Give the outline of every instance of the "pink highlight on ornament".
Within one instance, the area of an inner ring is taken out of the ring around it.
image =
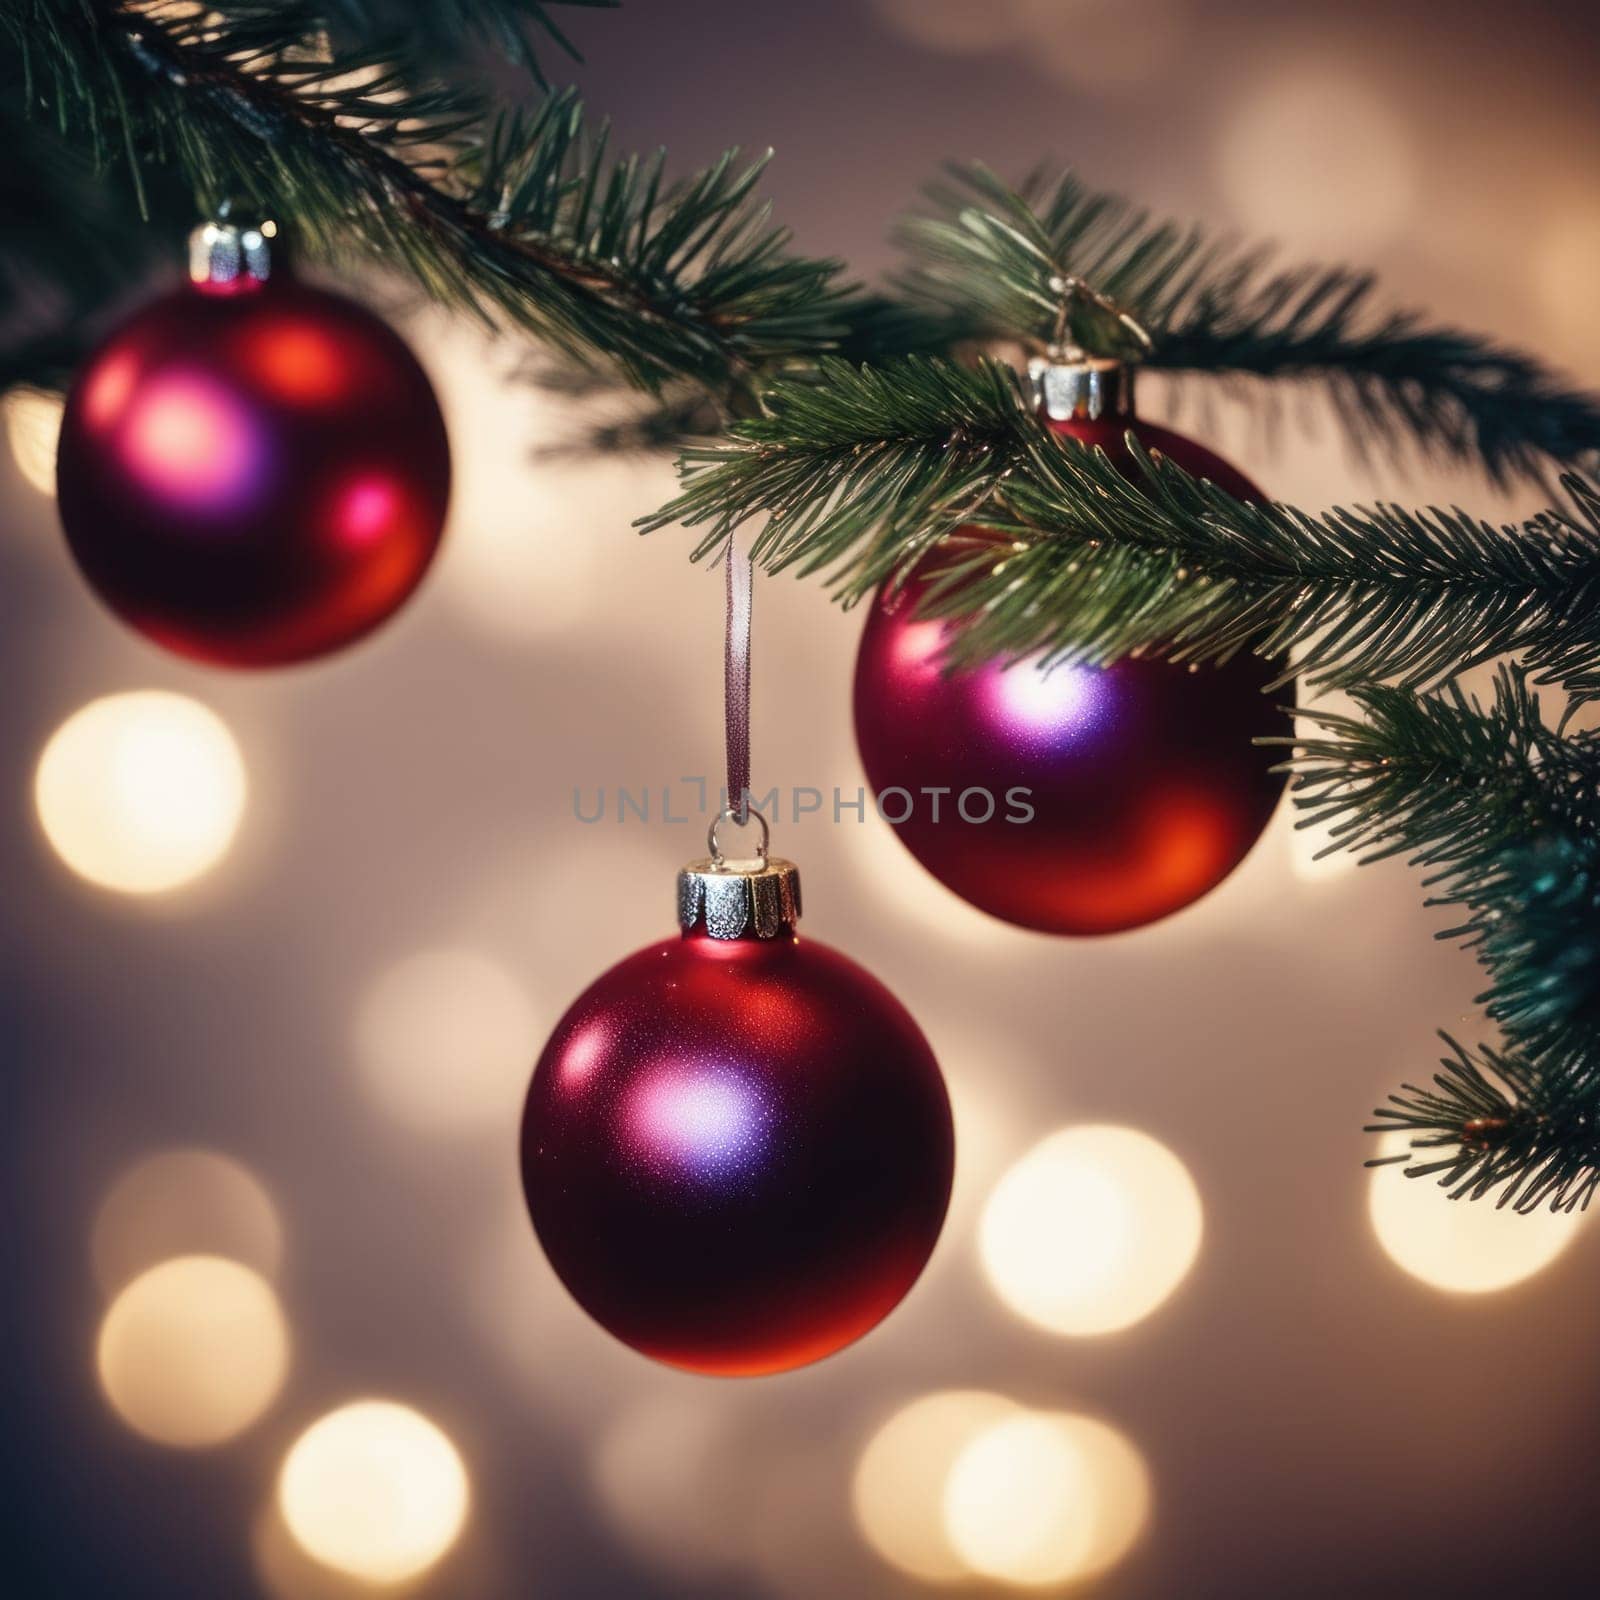
[[[610,1030],[603,1023],[588,1023],[574,1031],[564,1046],[556,1066],[556,1072],[563,1089],[581,1089],[602,1062],[611,1040]]]
[[[356,480],[343,491],[337,503],[335,518],[338,534],[348,545],[362,546],[383,538],[402,509],[403,503],[400,493],[390,479],[375,475]]]
[[[899,669],[927,676],[936,676],[942,668],[942,657],[945,646],[945,624],[937,619],[908,623],[893,642],[892,649],[894,663]]]
[[[248,411],[222,386],[201,376],[173,375],[154,379],[139,393],[119,440],[128,465],[155,492],[184,507],[206,511],[234,511],[251,493],[260,478],[263,452],[259,431]]]
[[[626,1114],[630,1135],[648,1157],[697,1178],[716,1178],[757,1161],[766,1142],[768,1118],[760,1096],[738,1074],[723,1064],[671,1061],[646,1074],[629,1098]]]
[[[986,668],[992,707],[1015,733],[1043,735],[1052,742],[1071,742],[1097,725],[1105,708],[1107,683],[1104,671],[1083,665],[1061,664],[1046,668],[1025,660],[1007,668]]]
[[[83,390],[83,412],[86,422],[95,429],[109,428],[118,421],[135,388],[139,373],[139,359],[131,352],[125,351],[106,360],[86,379]]]

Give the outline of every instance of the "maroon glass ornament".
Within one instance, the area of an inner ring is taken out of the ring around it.
[[[981,910],[1026,928],[1067,935],[1105,934],[1149,924],[1195,902],[1227,877],[1256,843],[1278,802],[1284,782],[1270,770],[1281,753],[1252,743],[1258,737],[1291,733],[1291,720],[1264,691],[1278,674],[1273,664],[1245,653],[1218,667],[1126,656],[1105,667],[990,663],[950,673],[942,659],[952,623],[915,616],[928,577],[950,558],[935,548],[898,588],[887,583],[874,600],[859,647],[853,713],[860,754],[881,811],[915,857],[946,886]],[[1130,369],[1115,362],[1082,361],[1045,367],[1037,374],[1046,421],[1058,432],[1103,449],[1120,468],[1135,470],[1125,435],[1244,500],[1263,497],[1241,474],[1203,446],[1133,415]],[[970,527],[953,536],[966,540],[998,537]]]
[[[340,649],[385,621],[416,588],[437,550],[448,502],[451,461],[443,419],[428,378],[401,339],[363,306],[296,280],[269,253],[261,231],[215,222],[197,231],[191,246],[191,283],[146,305],[118,328],[87,363],[68,396],[58,455],[58,504],[69,547],[89,584],[114,612],[158,645],[213,666],[262,667],[300,661]]]
[[[522,1176],[534,1228],[557,1274],[585,1310],[618,1339],[658,1361],[708,1375],[762,1375],[825,1358],[873,1328],[911,1289],[935,1245],[946,1213],[953,1172],[953,1131],[947,1094],[932,1052],[912,1018],[881,983],[840,953],[798,935],[799,875],[779,859],[726,860],[717,852],[714,827],[711,856],[680,873],[681,936],[643,949],[603,974],[568,1010],[545,1047],[529,1090],[522,1132]]]

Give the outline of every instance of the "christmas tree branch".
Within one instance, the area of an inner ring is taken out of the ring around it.
[[[682,494],[643,524],[648,530],[677,520],[706,529],[695,554],[713,554],[745,520],[766,518],[751,551],[770,570],[831,568],[840,598],[856,601],[963,522],[1008,533],[1013,543],[999,560],[992,542],[957,543],[926,603],[930,614],[963,616],[957,659],[1035,654],[1104,662],[1134,650],[1158,650],[1176,660],[1221,660],[1243,648],[1288,660],[1315,682],[1341,686],[1387,676],[1418,686],[1506,652],[1583,695],[1600,681],[1600,499],[1586,481],[1570,478],[1571,512],[1545,512],[1520,526],[1493,526],[1457,510],[1381,507],[1310,514],[1285,505],[1250,505],[1129,443],[1138,469],[1131,479],[1102,453],[1054,436],[1034,422],[1007,369],[915,359],[873,370],[825,361],[819,382],[779,382],[764,395],[765,415],[733,426],[728,440],[685,451]]]
[[[1388,451],[1406,442],[1447,460],[1480,464],[1496,479],[1543,476],[1550,463],[1585,466],[1600,452],[1600,398],[1567,387],[1532,358],[1461,330],[1432,326],[1415,314],[1376,309],[1374,279],[1346,268],[1281,268],[1267,251],[1215,239],[1201,229],[1161,222],[1119,198],[1088,190],[1074,175],[1038,173],[1014,189],[980,166],[964,166],[930,190],[931,211],[906,221],[900,232],[912,262],[901,283],[911,298],[938,308],[977,335],[1017,339],[1042,347],[1065,341],[1105,354],[1132,353],[1127,333],[1069,285],[1079,279],[1132,312],[1153,336],[1150,365],[1222,378],[1314,380],[1325,388],[1349,437],[1362,449]],[[1270,404],[1273,390],[1258,386],[1252,393]]]
[[[1351,691],[1365,717],[1306,711],[1321,735],[1294,739],[1291,790],[1305,826],[1327,827],[1334,842],[1374,859],[1401,853],[1428,871],[1429,905],[1463,906],[1469,917],[1440,936],[1467,939],[1492,978],[1492,988],[1480,999],[1511,1045],[1541,1055],[1563,1056],[1600,1045],[1600,920],[1596,914],[1596,868],[1600,863],[1600,735],[1559,733],[1547,725],[1524,673],[1502,667],[1487,709],[1453,683],[1441,694],[1420,696],[1390,685],[1371,685]]]
[[[752,194],[762,163],[740,166],[735,152],[681,183],[665,181],[661,157],[608,159],[605,130],[590,136],[574,94],[553,95],[533,114],[492,117],[474,97],[414,77],[409,54],[386,46],[348,52],[326,47],[323,5],[233,3],[223,17],[95,0],[9,0],[4,16],[26,62],[34,104],[101,162],[124,150],[134,169],[174,161],[207,206],[232,194],[290,220],[311,246],[330,255],[358,249],[405,270],[439,300],[525,328],[582,359],[610,359],[641,387],[684,379],[735,394],[748,373],[828,346],[846,332],[848,296],[836,285],[836,264],[795,257]]]
[[[1290,786],[1305,826],[1328,826],[1336,844],[1378,857],[1403,853],[1428,872],[1429,905],[1459,907],[1467,916],[1438,937],[1467,940],[1490,979],[1478,1001],[1501,1030],[1507,1049],[1475,1060],[1458,1046],[1431,1089],[1407,1085],[1378,1114],[1381,1128],[1403,1128],[1415,1135],[1408,1171],[1437,1175],[1458,1193],[1480,1196],[1499,1189],[1505,1202],[1524,1208],[1586,1200],[1600,1177],[1600,1136],[1592,1121],[1600,1102],[1600,736],[1562,736],[1548,726],[1523,674],[1503,668],[1487,708],[1453,685],[1445,694],[1419,697],[1388,685],[1354,691],[1365,718],[1310,712],[1321,736],[1297,739]]]
[[[1548,1061],[1536,1066],[1519,1054],[1480,1046],[1475,1053],[1444,1034],[1450,1052],[1428,1086],[1407,1083],[1374,1113],[1380,1120],[1368,1126],[1368,1133],[1403,1131],[1411,1136],[1409,1152],[1373,1160],[1370,1165],[1405,1163],[1409,1178],[1433,1178],[1455,1198],[1482,1199],[1494,1195],[1498,1203],[1526,1213],[1547,1205],[1558,1211],[1587,1206],[1600,1182],[1600,1096],[1593,1091],[1593,1063]]]
[[[402,6],[387,0],[323,0],[327,27],[336,35],[361,39],[389,37],[411,50],[418,64],[432,67],[460,56],[464,44],[482,44],[527,72],[541,88],[550,88],[534,40],[541,35],[573,61],[584,59],[552,13],[553,8],[615,9],[622,0],[419,0],[405,0]],[[225,13],[233,8],[232,0],[224,0],[219,9]]]

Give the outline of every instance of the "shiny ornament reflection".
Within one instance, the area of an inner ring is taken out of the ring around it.
[[[41,494],[53,496],[55,492],[57,448],[64,404],[60,397],[40,391],[15,388],[4,395],[3,408],[9,445],[18,470],[26,482]]]
[[[100,886],[130,894],[156,894],[179,888],[216,866],[231,846],[244,811],[246,775],[237,745],[222,719],[195,700],[165,691],[136,691],[101,698],[80,709],[58,728],[41,754],[35,777],[35,803],[41,825],[56,854],[78,875]]]
[[[952,1582],[970,1576],[973,1568],[952,1543],[946,1523],[945,1496],[950,1473],[965,1447],[997,1422],[1023,1414],[1018,1404],[995,1393],[960,1390],[925,1395],[896,1412],[873,1436],[859,1458],[852,1484],[852,1503],[858,1527],[874,1550],[888,1563],[924,1582]]]
[[[101,1325],[96,1361],[103,1390],[119,1415],[132,1429],[157,1442],[181,1448],[205,1448],[229,1440],[257,1421],[280,1392],[290,1355],[287,1325],[271,1286],[248,1268],[220,1257],[186,1256],[165,1262],[136,1277],[114,1300]]]
[[[965,1446],[950,1469],[944,1495],[945,1526],[953,1546],[976,1574],[1020,1586],[1051,1587],[1084,1582],[1104,1573],[1122,1559],[1146,1525],[1150,1501],[1149,1476],[1140,1455],[1120,1432],[1092,1418],[1052,1413],[1029,1413],[997,1421]]]
[[[869,974],[826,946],[793,936],[723,940],[688,934],[637,952],[593,983],[556,1027],[534,1074],[523,1126],[523,1171],[530,1212],[545,1253],[573,1296],[601,1325],[645,1355],[698,1372],[732,1376],[780,1372],[827,1356],[877,1325],[910,1289],[935,1245],[949,1199],[954,1147],[948,1103],[933,1055],[907,1012]]]
[[[1436,1289],[1457,1294],[1485,1294],[1509,1288],[1539,1273],[1569,1247],[1587,1213],[1553,1213],[1545,1208],[1526,1215],[1496,1206],[1494,1198],[1453,1200],[1433,1179],[1408,1179],[1399,1163],[1371,1169],[1368,1192],[1368,1215],[1379,1244],[1393,1262],[1411,1276]],[[1408,1149],[1407,1135],[1393,1131],[1379,1141],[1378,1155],[1396,1155]]]
[[[92,1254],[96,1278],[104,1293],[113,1294],[141,1272],[165,1259],[185,1255],[222,1256],[272,1278],[280,1268],[284,1231],[276,1207],[260,1180],[239,1162],[222,1153],[198,1148],[161,1151],[142,1159],[116,1181],[99,1208],[92,1235]]]
[[[992,1287],[1009,1308],[1039,1327],[1063,1335],[1099,1335],[1126,1328],[1153,1312],[1183,1280],[1198,1254],[1202,1231],[1201,1197],[1182,1162],[1159,1142],[1132,1128],[1092,1125],[1060,1130],[1033,1148],[1001,1178],[984,1209],[980,1230],[980,1256]]]
[[[1269,663],[1243,653],[1222,666],[1197,666],[1126,656],[1106,665],[994,660],[952,672],[943,669],[943,650],[960,623],[917,618],[918,605],[940,570],[991,545],[1002,560],[1006,542],[993,533],[966,527],[924,556],[901,586],[886,580],[871,608],[858,650],[853,717],[861,758],[881,810],[904,845],[941,882],[979,909],[1026,928],[1066,935],[1097,935],[1140,927],[1188,906],[1222,882],[1254,847],[1278,803],[1283,781],[1271,772],[1277,755],[1254,741],[1291,732],[1290,722],[1264,690],[1277,674]],[[1104,450],[1123,470],[1134,472],[1125,434],[1246,500],[1261,497],[1248,481],[1203,446],[1123,412],[1050,423],[1059,433]]]
[[[384,621],[418,585],[437,548],[448,498],[451,465],[443,421],[426,376],[399,337],[363,307],[275,271],[267,282],[200,283],[158,299],[125,322],[87,364],[68,399],[58,461],[58,501],[69,545],[86,579],[112,610],[159,645],[213,665],[262,666],[305,660],[346,645]]]
[[[376,1399],[352,1402],[322,1417],[299,1436],[286,1457],[278,1481],[278,1505],[288,1530],[308,1555],[330,1567],[373,1584],[394,1584],[413,1578],[438,1562],[460,1536],[469,1508],[469,1487],[465,1467],[453,1443],[434,1423],[409,1406]]]
[[[541,1033],[537,1014],[522,984],[499,963],[474,949],[442,948],[413,954],[382,973],[362,996],[355,1020],[353,1042],[356,1062],[377,1103],[402,1122],[428,1133],[464,1132],[504,1126],[506,1117],[515,1117],[525,1086],[527,1061]]]

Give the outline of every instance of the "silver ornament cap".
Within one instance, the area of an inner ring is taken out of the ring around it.
[[[1135,367],[1117,359],[1070,355],[1035,357],[1028,364],[1029,393],[1036,411],[1052,421],[1095,420],[1105,417],[1129,416],[1133,413]]]
[[[713,821],[708,832],[709,857],[689,862],[678,874],[678,911],[680,925],[685,933],[701,929],[713,939],[732,940],[747,937],[770,940],[789,932],[799,920],[801,909],[799,871],[793,862],[767,855],[768,828],[760,813],[751,808],[749,817],[759,824],[759,847],[755,856],[734,859],[723,854],[717,839],[721,823],[739,820],[732,811],[724,811]]]
[[[196,286],[225,291],[259,287],[268,281],[272,268],[270,241],[276,233],[276,225],[270,221],[255,225],[244,225],[225,218],[218,218],[197,226],[189,235],[189,277]]]

